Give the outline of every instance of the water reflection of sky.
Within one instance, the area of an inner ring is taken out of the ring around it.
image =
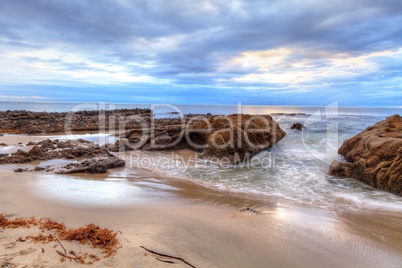
[[[60,139],[64,139],[73,140],[82,139],[93,142],[100,145],[101,146],[105,144],[111,143],[115,143],[118,138],[117,136],[109,134],[108,132],[104,133],[84,134],[76,134],[62,135],[58,138]]]
[[[117,178],[95,179],[75,176],[57,175],[52,175],[39,175],[38,179],[33,187],[34,191],[43,198],[48,199],[62,201],[75,204],[94,206],[110,206],[136,204],[147,202],[151,199],[146,197],[155,197],[156,202],[159,196],[161,197],[168,194],[161,191],[155,195],[155,191],[147,190],[156,187],[153,185],[148,185],[144,182],[140,185],[132,182],[127,178]]]

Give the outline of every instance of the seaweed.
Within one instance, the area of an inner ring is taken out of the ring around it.
[[[89,245],[95,248],[101,249],[104,257],[109,257],[114,255],[121,245],[116,238],[117,234],[121,231],[115,232],[107,228],[101,228],[97,225],[91,223],[84,227],[76,228],[66,228],[65,224],[53,220],[48,218],[43,218],[37,219],[33,217],[27,218],[22,218],[8,219],[2,214],[0,214],[0,227],[4,229],[27,228],[34,226],[38,227],[41,231],[41,233],[35,236],[31,235],[24,238],[29,239],[35,243],[44,243],[44,244],[56,241],[60,244],[64,251],[64,253],[57,250],[55,251],[61,256],[60,260],[63,262],[68,259],[85,264],[92,264],[93,261],[98,261],[101,259],[95,255],[86,253],[82,255],[75,253],[73,250],[68,253],[59,240],[70,241],[78,241],[79,243]],[[45,230],[51,233],[49,234],[44,234]],[[92,261],[84,262],[88,258],[92,260]],[[23,241],[21,237],[16,241]]]

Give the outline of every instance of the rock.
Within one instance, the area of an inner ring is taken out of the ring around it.
[[[14,169],[14,172],[21,172],[25,171],[21,168],[16,168],[18,169]]]
[[[129,131],[118,141],[114,144],[109,144],[103,147],[112,151],[135,150],[135,149],[150,150],[168,150],[191,149],[202,153],[204,157],[218,160],[223,159],[232,164],[237,164],[270,147],[283,138],[286,134],[272,118],[268,115],[259,116],[242,114],[234,114],[227,116],[200,116],[188,117],[183,121],[180,119],[165,119],[156,121],[154,129],[137,129]]]
[[[149,109],[137,109],[121,109],[101,111],[79,111],[72,113],[63,112],[63,113],[34,112],[26,111],[0,111],[0,133],[21,134],[52,133],[58,132],[63,133],[67,131],[85,131],[98,130],[104,127],[107,131],[115,127],[123,126],[128,129],[139,126],[139,120],[132,120],[136,117],[144,118],[146,120],[152,116],[152,111]],[[104,126],[101,124],[100,115],[105,115]],[[66,130],[66,123],[70,126]]]
[[[41,171],[45,170],[45,168],[37,166],[37,167],[34,168],[33,171]]]
[[[87,173],[93,174],[97,174],[106,173],[107,169],[105,165],[102,165],[97,164],[90,166],[87,170],[86,168]]]
[[[38,143],[34,142],[31,141],[27,143],[26,146],[33,146],[37,144]]]
[[[388,191],[402,196],[402,117],[398,115],[393,115],[383,120],[368,128],[354,137],[345,141],[338,151],[342,155],[345,157],[346,162],[342,162],[334,161],[330,166],[329,174],[338,176],[355,178],[370,185],[375,188]]]
[[[305,126],[301,123],[294,123],[291,128],[292,129],[302,130],[304,127]]]
[[[32,157],[34,159],[46,159],[46,157],[47,151],[38,146],[34,146],[28,153],[30,157]]]
[[[44,140],[37,143],[37,145],[39,145],[42,147],[40,148],[47,149],[54,149],[54,147],[53,142],[49,139],[45,140]]]
[[[112,168],[116,168],[125,166],[125,162],[123,159],[113,156],[111,157],[107,157],[96,159],[89,160],[85,160],[75,164],[70,164],[55,172],[58,174],[65,174],[82,173],[97,174],[106,173],[108,169]]]
[[[194,122],[187,131],[189,138],[187,141],[192,147],[202,149],[202,155],[207,158],[212,158],[222,160],[227,160],[234,165],[245,161],[260,152],[274,145],[286,135],[286,134],[274,120],[268,115],[260,116],[256,116],[244,114],[233,114],[228,116],[219,116],[211,117],[209,120],[203,119]]]
[[[125,165],[125,161],[111,154],[107,149],[99,147],[97,144],[84,140],[79,139],[74,141],[70,140],[66,141],[52,140],[44,140],[39,142],[27,152],[20,150],[10,155],[6,154],[0,154],[0,164],[11,163],[17,164],[20,163],[26,163],[39,160],[62,159],[69,159],[78,158],[83,160],[75,164],[70,164],[63,168],[59,173],[76,173],[80,172],[91,173],[104,173],[107,169],[112,168],[120,167]],[[49,172],[57,170],[55,166],[50,166],[45,168],[37,167],[31,171],[44,171]],[[70,170],[68,171],[63,172],[64,168]]]
[[[9,146],[5,143],[0,143],[0,146]]]

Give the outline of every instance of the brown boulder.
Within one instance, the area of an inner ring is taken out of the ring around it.
[[[338,151],[342,155],[346,158],[346,162],[342,162],[334,161],[331,165],[329,173],[333,175],[355,178],[372,186],[379,189],[385,190],[402,196],[402,117],[398,115],[394,115],[386,118],[386,120],[381,121],[363,131],[354,137],[345,141]]]
[[[208,158],[228,159],[230,163],[236,164],[244,161],[264,150],[271,147],[284,137],[286,134],[272,118],[271,116],[267,115],[260,116],[244,114],[234,114],[227,116],[213,116],[209,120],[203,119],[194,122],[187,130],[188,138],[187,142],[194,147],[202,149],[202,155]]]
[[[304,125],[301,123],[294,123],[291,128],[292,129],[302,130],[303,127],[304,129]]]
[[[112,151],[135,150],[135,149],[150,150],[168,150],[191,149],[202,153],[202,156],[219,160],[224,158],[230,163],[235,164],[241,162],[270,147],[283,138],[286,134],[272,118],[268,115],[233,114],[228,116],[199,116],[186,117],[183,121],[180,119],[170,119],[156,120],[153,128],[136,129],[126,132],[119,141],[114,144],[109,144],[104,147]]]

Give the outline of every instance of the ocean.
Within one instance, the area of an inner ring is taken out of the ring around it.
[[[402,198],[392,194],[374,189],[353,179],[333,177],[327,174],[331,162],[336,159],[342,160],[341,156],[337,155],[337,150],[345,140],[352,137],[372,125],[388,116],[395,114],[402,114],[402,108],[362,108],[338,107],[336,103],[330,104],[325,107],[248,106],[180,105],[175,106],[167,105],[154,106],[141,104],[112,104],[98,103],[92,104],[58,103],[0,102],[0,110],[20,110],[58,112],[64,112],[75,110],[103,108],[153,108],[156,117],[171,117],[181,113],[203,114],[208,113],[225,115],[238,112],[253,114],[268,114],[277,113],[273,117],[287,134],[284,138],[273,147],[256,155],[247,166],[229,166],[207,161],[200,159],[184,160],[169,152],[141,152],[131,165],[138,165],[140,158],[147,158],[146,168],[168,176],[190,180],[208,187],[232,192],[245,193],[257,196],[274,198],[286,202],[296,203],[329,209],[335,208],[346,209],[360,209],[369,208],[402,212]],[[301,131],[291,129],[292,124],[297,122],[303,123],[306,127]],[[114,174],[113,179],[119,177],[129,180],[133,174],[127,173],[118,175]],[[96,142],[96,135],[79,136]]]
[[[13,110],[24,110],[38,112],[68,112],[74,110],[92,110],[100,108],[103,109],[122,109],[126,108],[130,109],[137,108],[154,108],[155,114],[160,115],[169,114],[178,110],[185,114],[204,114],[209,113],[226,115],[239,112],[253,114],[289,113],[303,113],[312,114],[320,110],[325,110],[325,107],[332,107],[336,106],[336,102],[319,107],[297,106],[262,106],[242,105],[241,103],[230,105],[183,105],[161,104],[131,104],[109,103],[102,102],[86,103],[59,103],[37,102],[4,102],[0,101],[0,111]],[[385,116],[402,113],[402,107],[382,108],[352,107],[346,107],[338,106],[339,114],[348,115],[362,115]]]

